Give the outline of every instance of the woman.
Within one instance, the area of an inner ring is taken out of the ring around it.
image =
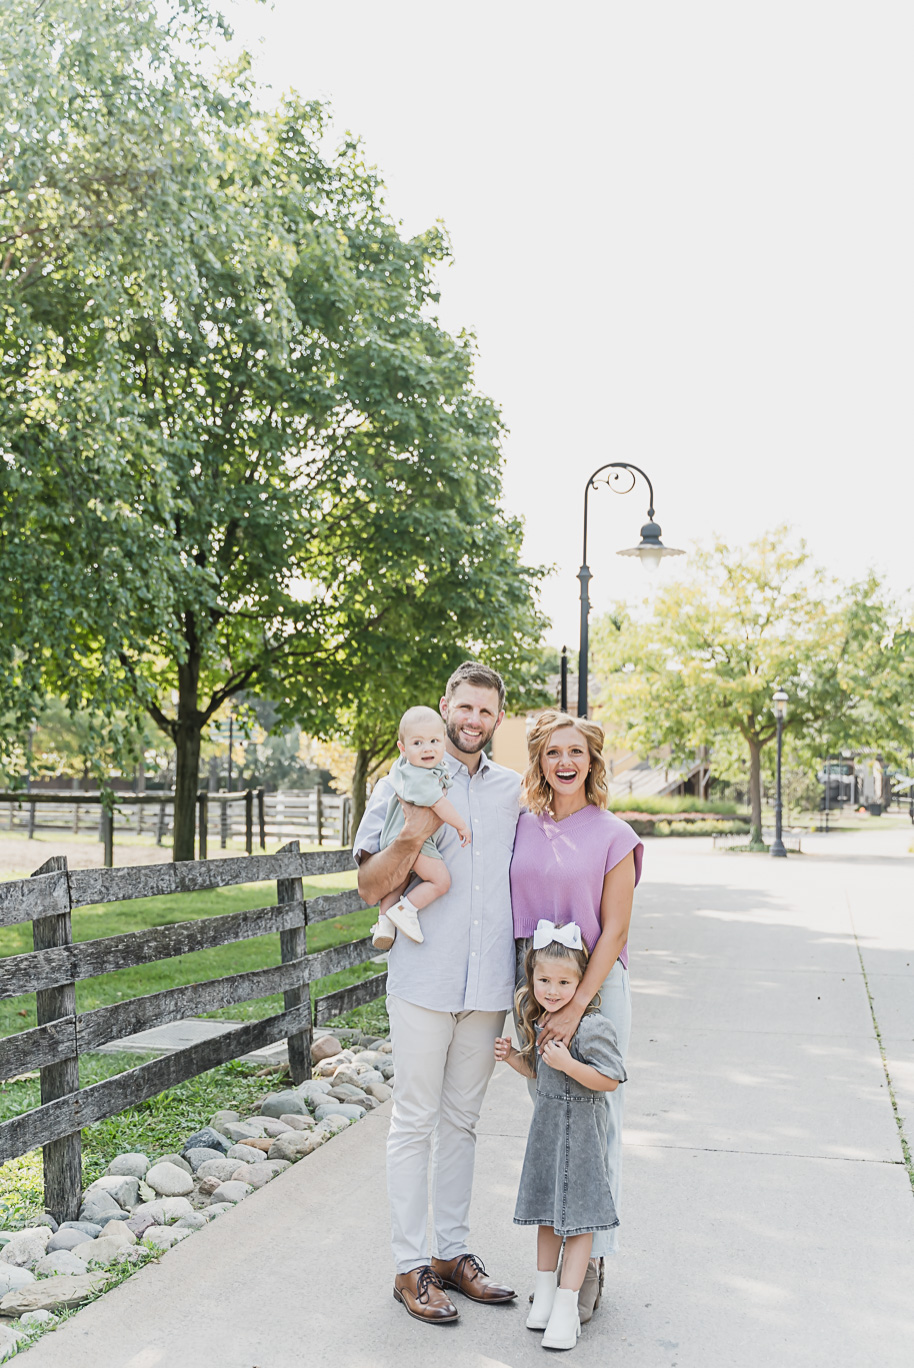
[[[560,925],[576,921],[590,953],[587,969],[572,1000],[560,1011],[552,1013],[539,1038],[540,1050],[553,1038],[569,1044],[590,1001],[600,993],[600,1010],[613,1024],[623,1061],[630,1041],[631,1013],[627,944],[634,888],[640,879],[643,845],[629,825],[608,811],[602,728],[593,722],[549,709],[538,718],[528,737],[529,765],[522,784],[521,801],[526,809],[518,823],[510,873],[512,904],[519,976],[537,924],[542,917]],[[600,1302],[604,1256],[617,1251],[618,1234],[616,1229],[594,1234],[591,1262],[579,1297],[580,1321],[589,1320]],[[616,1208],[620,1203],[622,1113],[625,1088],[610,1093],[606,1164]]]

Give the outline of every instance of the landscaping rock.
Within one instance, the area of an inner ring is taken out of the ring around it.
[[[342,1086],[359,1087],[359,1075],[353,1067],[346,1066],[336,1071],[333,1076],[331,1092],[337,1088]]]
[[[262,1162],[264,1157],[264,1153],[261,1149],[243,1144],[236,1144],[231,1147],[228,1152],[226,1158],[230,1160],[234,1159],[240,1162],[252,1164]]]
[[[51,1312],[46,1310],[38,1310],[24,1313],[20,1318],[20,1324],[25,1326],[45,1324],[54,1318]]]
[[[341,1102],[354,1102],[359,1105],[364,1102],[365,1094],[360,1087],[346,1083],[338,1084],[335,1083],[328,1096],[328,1097]]]
[[[368,1094],[364,1094],[361,1100],[354,1104],[368,1111],[373,1110],[381,1104],[377,1100]]]
[[[139,1180],[143,1178],[148,1170],[151,1162],[145,1154],[134,1152],[129,1152],[117,1156],[108,1166],[106,1173],[110,1176],[124,1176],[133,1177]]]
[[[240,1182],[256,1190],[262,1188],[277,1175],[269,1163],[264,1162],[259,1164],[250,1166],[244,1166],[235,1173],[232,1183]]]
[[[254,1190],[250,1184],[239,1181],[229,1181],[221,1184],[213,1195],[213,1199],[219,1203],[239,1203]]]
[[[101,1224],[85,1221],[73,1221],[71,1222],[65,1222],[60,1225],[58,1233],[63,1230],[74,1229],[79,1230],[93,1238],[97,1237],[101,1232],[102,1228]]]
[[[94,1238],[82,1230],[72,1229],[60,1229],[48,1243],[46,1252],[49,1254],[60,1251],[71,1250],[78,1245]]]
[[[191,1215],[183,1217],[178,1221],[173,1229],[187,1229],[191,1231],[199,1230],[207,1224],[207,1216],[202,1212],[193,1212]]]
[[[168,1249],[192,1233],[189,1228],[176,1226],[172,1227],[153,1226],[146,1231],[143,1237],[144,1241],[159,1249],[164,1250]]]
[[[387,1055],[391,1055],[393,1051],[392,1041],[386,1040],[376,1046],[378,1053]]]
[[[221,1203],[213,1203],[207,1208],[205,1213],[208,1220],[214,1219],[230,1211],[234,1210],[235,1203],[223,1202]]]
[[[53,1234],[48,1226],[27,1228],[15,1233],[13,1237],[0,1253],[0,1261],[21,1268],[31,1268],[45,1253]]]
[[[395,1070],[392,1062],[391,1064],[382,1066],[380,1071],[385,1082],[389,1082],[393,1079]]]
[[[358,1076],[358,1086],[365,1091],[372,1083],[384,1083],[384,1076],[380,1069],[371,1068],[361,1072]]]
[[[0,1362],[5,1362],[15,1356],[18,1347],[25,1336],[17,1329],[4,1325],[0,1329]]]
[[[315,1124],[314,1119],[310,1115],[306,1116],[294,1116],[290,1114],[286,1114],[280,1119],[285,1123],[286,1129],[286,1134],[290,1131],[300,1131],[309,1130],[313,1128]]]
[[[263,1138],[274,1138],[295,1128],[288,1123],[280,1119],[270,1118],[266,1118],[261,1121],[262,1131]]]
[[[335,1037],[329,1034],[314,1041],[311,1047],[311,1058],[313,1064],[317,1064],[326,1059],[340,1053],[343,1048],[341,1042]]]
[[[99,1189],[85,1193],[83,1202],[79,1215],[81,1221],[90,1221],[99,1225],[104,1225],[108,1219],[115,1217],[122,1209],[117,1201],[108,1192]]]
[[[227,1123],[224,1132],[233,1144],[243,1143],[249,1139],[262,1137],[263,1133],[262,1124],[253,1123],[249,1121],[242,1121],[237,1123]]]
[[[13,1237],[13,1232],[0,1232],[0,1248],[4,1247]]]
[[[192,1168],[188,1161],[180,1154],[167,1154],[162,1156],[157,1162],[158,1164],[167,1163],[174,1165],[188,1174],[192,1173]],[[147,1176],[146,1181],[149,1181]]]
[[[287,1114],[308,1115],[308,1109],[304,1098],[297,1092],[286,1091],[269,1095],[261,1105],[261,1114],[267,1117],[274,1117],[278,1119]]]
[[[103,1192],[110,1196],[122,1210],[129,1210],[139,1202],[139,1179],[134,1176],[115,1175],[102,1177],[91,1184],[84,1195],[84,1202],[87,1201],[90,1193]]]
[[[198,1185],[198,1194],[203,1197],[211,1196],[216,1190],[222,1181],[227,1181],[222,1179],[214,1177],[202,1178]]]
[[[189,1149],[204,1147],[213,1148],[224,1154],[230,1146],[231,1141],[218,1131],[210,1126],[206,1126],[186,1139],[182,1152],[186,1154]]]
[[[127,1228],[140,1240],[144,1237],[145,1231],[158,1223],[158,1216],[147,1211],[140,1215],[134,1214],[127,1224]]]
[[[66,1275],[85,1274],[86,1264],[81,1260],[70,1250],[62,1250],[48,1253],[36,1262],[34,1271],[36,1275]]]
[[[219,1181],[228,1181],[238,1166],[238,1161],[224,1157],[219,1159],[205,1161],[197,1168],[197,1179],[203,1179],[215,1178]]]
[[[35,1281],[35,1274],[27,1269],[11,1265],[0,1265],[0,1298],[11,1291],[17,1290],[30,1284]]]
[[[329,1093],[333,1083],[328,1079],[314,1078],[301,1083],[294,1091],[314,1104]]]
[[[317,1120],[321,1121],[332,1115],[340,1115],[352,1120],[360,1120],[365,1114],[366,1109],[355,1105],[342,1103],[334,1101],[318,1107],[315,1113]]]
[[[53,1215],[49,1212],[45,1211],[39,1216],[31,1218],[25,1222],[25,1228],[31,1227],[48,1226],[55,1234],[59,1228],[58,1223]]]
[[[126,1246],[119,1241],[112,1238],[102,1236],[95,1240],[87,1242],[77,1247],[72,1256],[81,1261],[84,1267],[94,1264],[106,1267],[112,1263],[116,1254]]]
[[[241,1115],[235,1111],[224,1109],[214,1114],[210,1119],[209,1126],[222,1134],[224,1124],[228,1123],[241,1121]]]
[[[146,1183],[157,1193],[163,1197],[173,1197],[182,1196],[193,1190],[193,1182],[189,1166],[187,1171],[171,1163],[164,1162],[155,1164],[146,1174]]]
[[[323,1132],[326,1138],[330,1138],[344,1130],[348,1129],[351,1123],[350,1119],[342,1115],[335,1113],[323,1119],[319,1124],[314,1133]]]
[[[130,1247],[136,1244],[136,1235],[125,1222],[110,1222],[103,1229],[101,1238],[113,1239],[120,1247]]]
[[[393,1089],[384,1081],[379,1083],[370,1083],[366,1090],[368,1095],[380,1103],[390,1100],[393,1094]]]
[[[51,1311],[77,1306],[104,1286],[105,1278],[103,1274],[84,1273],[78,1276],[68,1276],[52,1277],[36,1281],[32,1285],[9,1292],[0,1301],[0,1313],[9,1316],[20,1316],[26,1312],[43,1309]]]
[[[356,1054],[354,1063],[361,1065],[367,1065],[373,1067],[377,1067],[386,1061],[386,1056],[376,1049],[370,1048]]]
[[[138,1217],[152,1216],[157,1224],[168,1225],[172,1224],[182,1217],[191,1213],[193,1209],[189,1201],[184,1196],[177,1196],[157,1200],[137,1206],[127,1227],[137,1233],[134,1223]]]
[[[196,1173],[202,1164],[210,1160],[223,1158],[222,1152],[206,1147],[201,1147],[186,1151],[186,1158],[191,1168],[192,1172]]]
[[[269,1161],[280,1160],[290,1162],[295,1162],[312,1151],[315,1147],[314,1140],[314,1132],[294,1132],[276,1138],[267,1156]]]

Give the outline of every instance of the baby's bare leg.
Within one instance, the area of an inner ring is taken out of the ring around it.
[[[447,867],[444,861],[431,856],[419,854],[414,863],[414,871],[422,881],[408,892],[408,899],[417,910],[421,910],[448,891],[451,881]]]
[[[383,915],[393,906],[397,903],[405,891],[408,884],[408,879],[402,882],[398,887],[387,894],[380,900],[379,907],[379,913]]]

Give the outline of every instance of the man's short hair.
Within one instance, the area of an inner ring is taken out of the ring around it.
[[[498,712],[504,711],[506,691],[504,682],[500,674],[478,661],[468,660],[459,665],[449,678],[444,695],[449,700],[459,685],[466,683],[496,691],[498,695]]]

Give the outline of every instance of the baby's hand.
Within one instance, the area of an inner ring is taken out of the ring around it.
[[[472,835],[470,827],[466,824],[462,824],[456,828],[462,848],[472,843]]]
[[[513,1051],[512,1041],[510,1037],[499,1037],[495,1039],[494,1046],[495,1057],[497,1061],[507,1061]]]
[[[572,1057],[566,1045],[561,1040],[551,1039],[542,1050],[542,1058],[551,1068],[564,1073],[568,1073],[568,1067],[572,1061]]]

